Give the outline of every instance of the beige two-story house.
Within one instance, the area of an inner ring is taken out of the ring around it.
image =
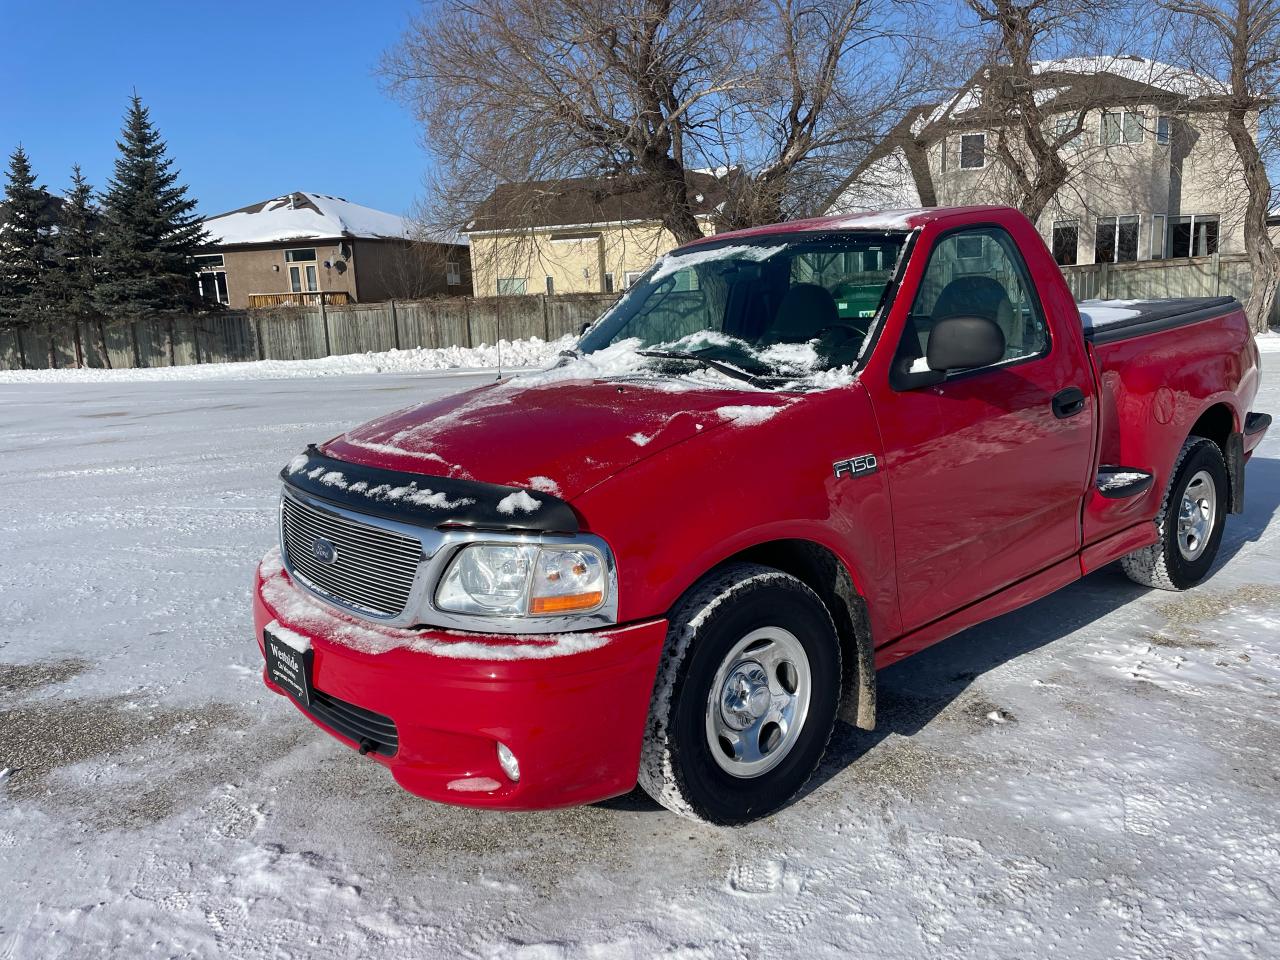
[[[257,307],[327,305],[471,294],[470,259],[464,237],[423,237],[411,222],[399,216],[356,204],[339,197],[298,191],[203,220],[212,246],[194,260],[200,292],[207,300],[237,309]]]
[[[1062,265],[1202,256],[1243,251],[1242,217],[1245,189],[1233,148],[1207,104],[1219,88],[1216,82],[1152,60],[1131,55],[1040,62],[1036,66],[1035,96],[1048,122],[1047,136],[1063,141],[1059,151],[1071,172],[1036,224]],[[887,207],[944,206],[1017,202],[1018,192],[996,146],[1001,130],[1015,158],[1025,149],[1013,125],[1000,113],[998,84],[1011,82],[989,71],[982,71],[946,102],[917,109],[852,174],[828,204],[832,213]]]
[[[475,291],[477,296],[621,292],[662,254],[676,245],[675,238],[660,223],[661,202],[652,188],[629,178],[577,178],[501,185],[479,205],[466,232],[469,239]],[[705,234],[714,232],[715,213],[727,195],[726,178],[706,171],[686,174],[695,214]]]

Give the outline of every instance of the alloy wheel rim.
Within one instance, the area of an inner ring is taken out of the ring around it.
[[[807,718],[812,688],[811,668],[803,646],[793,633],[779,627],[765,627],[747,633],[729,650],[711,685],[706,712],[706,735],[710,752],[721,769],[738,778],[755,778],[775,768],[794,748]]]
[[[1192,476],[1184,489],[1179,509],[1177,527],[1177,541],[1180,554],[1186,561],[1195,561],[1204,553],[1213,530],[1217,509],[1217,492],[1213,479],[1207,471],[1201,470]]]

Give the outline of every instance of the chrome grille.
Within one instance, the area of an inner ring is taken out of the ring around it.
[[[282,549],[290,569],[305,585],[329,599],[377,617],[393,617],[401,613],[408,603],[423,550],[421,542],[412,537],[376,526],[360,523],[316,507],[285,494],[281,503],[281,531]],[[317,559],[315,545],[319,539],[328,540],[337,554],[330,564]]]

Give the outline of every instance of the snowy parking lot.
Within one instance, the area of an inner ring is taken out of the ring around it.
[[[1280,957],[1280,430],[1274,429],[1249,469],[1247,514],[1229,519],[1218,569],[1202,587],[1182,595],[1144,591],[1110,568],[1028,608],[962,634],[881,673],[881,726],[870,735],[842,726],[810,790],[780,815],[743,829],[707,829],[669,814],[637,793],[592,807],[533,814],[486,813],[434,805],[401,791],[383,769],[323,734],[262,685],[248,602],[253,565],[272,543],[278,469],[296,452],[374,414],[477,383],[493,374],[388,374],[310,379],[0,384],[0,887],[0,957],[709,957]],[[1273,375],[1256,408],[1280,414],[1280,381]]]

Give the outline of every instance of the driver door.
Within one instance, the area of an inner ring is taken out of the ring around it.
[[[899,595],[904,630],[913,630],[1072,556],[1080,546],[1080,509],[1091,465],[1093,403],[1062,419],[1054,413],[1053,396],[1072,385],[1088,391],[1092,380],[1080,345],[1052,343],[1050,326],[1020,251],[1010,235],[1000,227],[983,225],[942,235],[931,250],[894,362],[907,368],[925,354],[933,323],[947,316],[987,316],[1000,326],[1007,342],[1002,360],[988,367],[951,372],[942,383],[912,389],[885,383],[872,390],[884,441],[889,488],[892,500]]]

